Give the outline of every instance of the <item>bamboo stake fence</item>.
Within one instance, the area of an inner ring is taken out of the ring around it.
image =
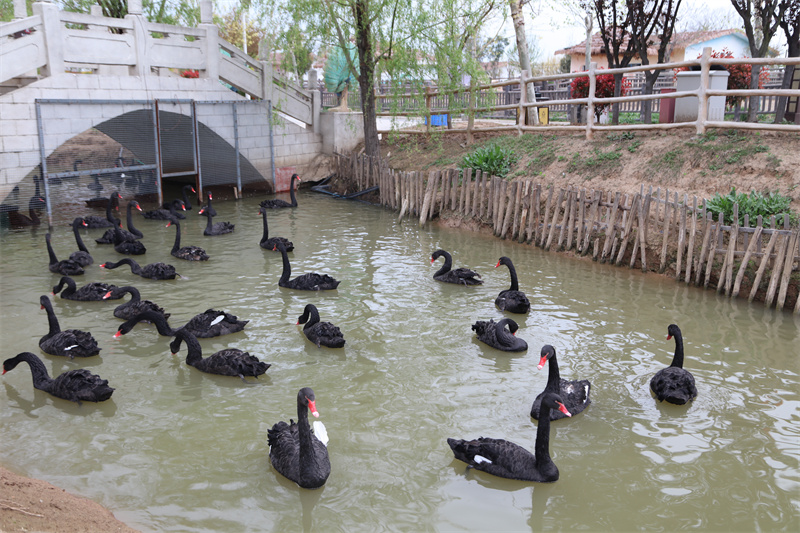
[[[359,191],[378,186],[378,204],[399,212],[398,221],[411,216],[423,224],[437,216],[470,218],[490,226],[497,237],[539,246],[546,250],[572,251],[600,262],[672,275],[677,281],[713,289],[728,297],[737,298],[747,277],[748,301],[753,301],[760,289],[766,288],[765,307],[785,308],[788,296],[795,298],[794,313],[800,314],[797,276],[792,280],[792,273],[800,269],[800,230],[789,228],[787,216],[783,227],[778,227],[774,215],[768,221],[759,216],[754,222],[745,215],[742,227],[736,222],[726,226],[721,215],[715,220],[706,208],[705,200],[651,187],[634,195],[571,187],[555,190],[553,186],[529,180],[507,181],[472,169],[419,172],[403,172],[390,169],[386,161],[362,155],[336,154],[333,159],[335,175],[354,184]],[[736,206],[733,220],[739,220]]]

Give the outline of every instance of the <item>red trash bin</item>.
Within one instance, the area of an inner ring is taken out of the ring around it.
[[[676,98],[663,98],[659,100],[659,123],[674,123],[675,104]],[[661,94],[673,92],[677,92],[675,88],[662,88],[660,91]]]

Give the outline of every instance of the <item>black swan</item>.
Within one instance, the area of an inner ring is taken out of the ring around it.
[[[78,248],[78,251],[74,252],[70,255],[70,260],[74,261],[83,267],[93,264],[93,259],[85,245],[79,232],[79,228],[87,225],[82,217],[78,217],[73,220],[72,226],[73,231]]]
[[[263,232],[261,240],[259,244],[262,248],[275,251],[278,243],[282,243],[287,252],[293,251],[294,247],[292,242],[283,237],[274,237],[270,238],[269,234],[267,218],[267,210],[261,206],[258,213],[262,215],[263,223]]]
[[[558,394],[563,400],[566,407],[572,415],[580,414],[591,402],[590,397],[591,383],[587,380],[579,380],[569,381],[561,379],[554,346],[546,345],[541,348],[541,357],[537,368],[542,369],[549,360],[548,379],[545,390],[535,398],[530,414],[534,419],[538,419],[542,397],[548,392]],[[560,411],[550,411],[550,420],[556,420],[566,417]]]
[[[121,240],[125,242],[134,242],[143,237],[143,233],[133,225],[132,210],[134,207],[140,211],[142,210],[139,204],[135,199],[128,202],[127,208],[126,219],[128,230],[122,229],[119,219],[114,218],[114,224],[112,228],[106,231],[102,237],[96,240],[99,244],[117,244]],[[119,228],[119,234],[118,236],[116,229]]]
[[[341,282],[326,274],[308,273],[299,276],[291,280],[289,278],[291,274],[291,268],[286,249],[282,243],[278,242],[275,249],[281,251],[283,262],[283,271],[278,283],[280,287],[299,290],[312,290],[316,291],[323,290],[335,290]]]
[[[39,196],[34,196],[30,198],[28,206],[29,212],[29,216],[25,216],[17,211],[9,211],[8,214],[9,223],[11,227],[28,227],[41,225],[41,220],[36,210],[46,208],[46,203],[45,199]]]
[[[683,405],[695,399],[698,393],[693,375],[683,368],[684,356],[684,350],[681,330],[674,323],[668,326],[667,341],[674,337],[676,346],[673,360],[670,366],[657,372],[650,381],[650,388],[658,400],[679,405]]]
[[[47,249],[49,256],[49,270],[54,273],[70,276],[81,275],[85,272],[82,266],[75,261],[68,259],[59,261],[54,252],[51,243],[51,236],[49,232],[45,236]]]
[[[204,211],[201,209],[197,214],[205,216],[210,216],[214,217],[218,215],[216,211],[211,204],[212,196],[212,192],[207,192],[208,199],[208,203]]]
[[[129,240],[123,233],[124,230],[119,226],[115,226],[114,231],[114,250],[120,253],[128,255],[142,255],[146,253],[146,248],[143,243],[137,240]]]
[[[168,208],[161,208],[149,211],[143,213],[143,217],[147,219],[156,220],[185,219],[185,216],[177,210],[185,211],[186,209],[185,203],[181,200],[176,199],[167,204]]]
[[[139,292],[137,288],[132,286],[117,287],[115,291],[109,291],[101,297],[104,299],[120,299],[127,293],[131,293],[131,299],[115,308],[113,314],[116,317],[124,320],[128,320],[146,311],[152,311],[162,315],[165,319],[169,318],[170,314],[165,312],[163,308],[148,300],[142,300]]]
[[[502,264],[507,266],[509,270],[511,279],[511,284],[509,289],[501,291],[495,301],[495,304],[499,309],[513,313],[523,314],[528,313],[530,307],[530,303],[525,293],[519,290],[517,274],[514,266],[510,258],[503,256],[499,260],[495,267],[496,268]]]
[[[230,233],[234,231],[235,225],[228,222],[223,222],[213,223],[213,216],[208,210],[208,206],[204,206],[199,212],[199,214],[207,216],[207,224],[203,234],[206,236],[215,236]],[[208,205],[210,206],[211,202],[211,193],[209,193]]]
[[[60,293],[60,298],[78,301],[101,301],[105,299],[105,294],[110,294],[109,299],[118,299],[122,297],[122,293],[118,293],[119,288],[114,285],[100,282],[91,282],[76,290],[76,283],[70,276],[63,276],[60,280],[58,284],[53,287],[53,295]],[[66,284],[66,288],[62,289]]]
[[[456,458],[477,469],[499,477],[534,482],[553,482],[559,480],[559,471],[550,456],[549,446],[550,428],[550,410],[558,410],[567,416],[571,415],[557,394],[547,392],[542,401],[542,415],[537,428],[534,454],[518,445],[506,440],[482,437],[470,441],[448,438],[447,441]]]
[[[188,350],[186,360],[187,364],[207,373],[230,376],[238,376],[246,383],[245,376],[257,377],[265,373],[271,365],[260,361],[257,357],[238,349],[228,348],[217,352],[203,359],[201,346],[195,335],[183,328],[175,331],[175,338],[170,344],[170,349],[173,355],[178,353],[182,341],[186,343]]]
[[[296,425],[292,419],[288,424],[282,421],[275,424],[268,432],[269,459],[276,471],[302,488],[315,489],[323,486],[330,474],[331,468],[327,448],[327,434],[322,424],[315,421],[313,433],[308,422],[308,410],[315,418],[319,416],[315,403],[314,391],[307,387],[299,391],[297,397],[297,409],[298,421]]]
[[[106,211],[106,216],[102,217],[93,215],[84,217],[84,221],[87,223],[87,227],[91,229],[100,228],[108,228],[114,226],[114,218],[111,212],[113,208],[118,210],[121,197],[118,192],[113,192],[104,204]],[[109,242],[100,244],[108,244],[112,241]]]
[[[241,321],[234,315],[225,312],[209,309],[202,313],[196,315],[180,328],[172,329],[163,315],[150,311],[143,312],[120,325],[115,337],[129,333],[138,322],[146,321],[155,325],[159,334],[163,336],[174,336],[177,329],[185,329],[197,337],[202,338],[209,338],[237,332],[243,330],[248,321]]]
[[[291,204],[281,199],[277,199],[263,200],[260,204],[260,206],[268,209],[281,208],[297,207],[297,202],[295,194],[295,181],[301,181],[300,177],[296,174],[293,174],[290,179],[290,192]]]
[[[180,222],[176,219],[171,219],[166,226],[175,225],[176,229],[176,237],[170,254],[177,258],[190,261],[206,261],[210,258],[203,248],[195,246],[188,246],[180,247],[181,231]]]
[[[509,318],[504,318],[495,323],[493,319],[486,321],[478,321],[472,325],[472,330],[476,332],[477,338],[484,343],[496,349],[511,352],[519,352],[527,350],[528,346],[525,340],[516,337],[515,333],[519,328],[516,322]],[[508,332],[505,328],[507,324],[509,328]]]
[[[39,344],[42,351],[51,355],[71,357],[87,357],[99,354],[100,350],[96,341],[90,333],[72,329],[61,331],[50,300],[46,295],[41,295],[40,300],[41,308],[47,311],[49,326],[49,333],[40,339]]]
[[[332,348],[339,348],[345,346],[345,340],[342,333],[338,327],[329,322],[321,322],[318,310],[313,304],[307,304],[302,315],[298,318],[297,325],[304,324],[303,331],[306,337],[311,341],[316,344],[318,348],[322,345]]]
[[[152,263],[142,267],[134,260],[130,258],[125,258],[117,262],[107,262],[101,265],[100,268],[109,269],[113,269],[123,264],[129,265],[133,274],[138,275],[145,278],[157,280],[167,280],[174,279],[178,275],[174,266],[161,262]]]
[[[196,194],[196,191],[193,185],[188,184],[181,187],[181,200],[176,199],[171,202],[165,202],[162,204],[162,208],[167,210],[170,208],[170,204],[172,204],[178,201],[182,201],[185,207],[185,210],[192,210],[192,205],[188,193],[189,191],[194,194]],[[180,208],[177,204],[175,208]],[[182,215],[180,218],[184,218]]]
[[[110,398],[115,389],[108,386],[108,381],[101,378],[85,369],[68,370],[54,379],[50,378],[45,366],[39,357],[29,352],[23,352],[3,362],[3,374],[14,369],[20,362],[28,362],[32,375],[34,388],[44,391],[56,397],[79,403],[83,401],[96,402],[104,401]]]
[[[452,258],[450,254],[443,250],[437,250],[432,254],[431,261],[432,265],[439,257],[444,256],[445,260],[443,266],[433,275],[433,279],[442,282],[467,285],[475,285],[482,284],[481,276],[475,272],[466,268],[458,268],[452,271]]]

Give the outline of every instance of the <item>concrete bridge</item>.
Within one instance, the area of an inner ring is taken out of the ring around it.
[[[155,194],[161,202],[163,180],[194,183],[199,192],[211,185],[231,185],[239,190],[250,184],[270,190],[285,190],[292,172],[324,167],[333,148],[346,149],[358,142],[360,121],[350,115],[350,132],[342,131],[343,118],[321,112],[319,91],[307,91],[275,76],[269,62],[255,60],[220,37],[218,29],[212,22],[211,1],[201,1],[201,22],[195,29],[148,22],[142,14],[141,0],[128,0],[129,15],[122,19],[103,17],[97,5],[90,15],[60,11],[56,5],[46,2],[33,3],[33,16],[27,17],[24,0],[14,0],[16,20],[0,25],[0,200],[20,206],[42,186],[48,203],[61,194],[77,202],[92,191],[92,181],[117,180],[135,192]],[[113,148],[115,157],[96,157],[92,149],[80,151],[75,137],[93,128],[109,137],[102,143]],[[57,188],[81,181],[81,186]]]

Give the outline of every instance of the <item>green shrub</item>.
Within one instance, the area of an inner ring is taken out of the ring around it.
[[[784,196],[776,192],[771,192],[766,195],[757,192],[753,190],[749,195],[744,193],[737,193],[734,186],[730,193],[723,196],[718,193],[712,198],[706,202],[706,208],[717,218],[719,213],[723,213],[724,221],[729,224],[733,222],[733,212],[734,204],[738,204],[739,225],[744,225],[744,215],[749,215],[751,223],[754,223],[757,216],[761,215],[764,219],[768,219],[771,215],[776,215],[777,222],[782,225],[784,221],[784,215],[788,216],[792,225],[796,225],[798,221],[797,215],[791,212],[789,206],[792,197]]]
[[[484,173],[503,178],[510,172],[511,168],[517,161],[517,157],[511,149],[502,147],[497,144],[490,144],[478,148],[465,156],[462,162],[462,168],[471,168],[475,170],[479,169]]]

